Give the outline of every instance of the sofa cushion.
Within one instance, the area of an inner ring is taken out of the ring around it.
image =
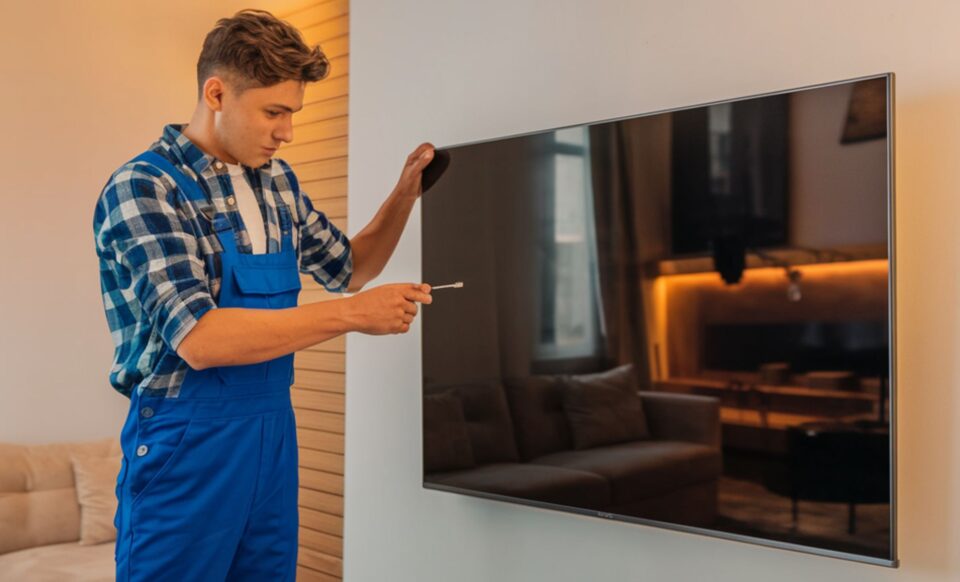
[[[603,509],[609,506],[611,500],[609,483],[597,474],[566,468],[527,464],[510,463],[484,465],[469,470],[429,475],[426,481],[467,490],[474,490],[501,495],[564,505],[597,509]]]
[[[650,436],[641,400],[635,392],[600,382],[587,382],[572,379],[564,394],[563,401],[564,410],[569,421],[575,449],[587,449],[599,446],[646,439]]]
[[[586,450],[561,452],[534,459],[531,463],[590,472],[603,476],[610,482],[614,505],[620,505],[632,503],[645,498],[656,496],[693,484],[719,478],[721,471],[721,455],[718,449],[703,445],[676,441],[652,441],[648,440],[627,443]]]
[[[65,581],[78,582],[111,582],[115,580],[114,543],[108,543],[86,546],[80,545],[75,542],[68,542],[59,544],[39,546],[0,555],[0,582],[61,582]]]
[[[108,438],[92,442],[34,445],[0,444],[0,554],[35,546],[75,541],[79,538],[80,524],[80,509],[74,484],[74,476],[70,457],[74,454],[89,454],[96,455],[119,454],[118,439]]]
[[[99,456],[85,455],[76,455],[72,457],[77,496],[81,511],[79,544],[90,545],[116,540],[116,529],[113,523],[117,508],[116,485],[121,465],[122,455]]]
[[[522,378],[507,378],[504,382],[517,436],[517,443],[521,459],[525,461],[553,452],[571,449],[573,444],[569,423],[563,408],[563,396],[565,385],[561,376],[547,375],[541,375]]]
[[[426,395],[423,400],[423,460],[425,472],[446,471],[474,467],[475,463],[473,452],[461,401],[455,393],[447,392]]]
[[[513,425],[506,402],[503,386],[498,380],[490,382],[431,387],[426,392],[430,394],[452,391],[461,401],[473,452],[474,459],[477,464],[500,462],[516,462],[519,458],[514,437]]]
[[[566,378],[567,387],[564,393],[564,409],[571,428],[575,448],[579,449],[649,438],[650,434],[642,402],[637,394],[639,383],[632,364],[626,364],[600,373],[573,375]]]

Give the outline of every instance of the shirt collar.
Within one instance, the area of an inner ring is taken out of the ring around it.
[[[164,127],[161,139],[168,147],[171,154],[179,161],[189,167],[199,176],[218,159],[202,150],[182,133],[187,124],[169,124]],[[272,166],[269,159],[265,164],[255,169],[266,170]]]

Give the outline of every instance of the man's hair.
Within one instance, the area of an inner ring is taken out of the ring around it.
[[[238,93],[252,87],[265,87],[289,80],[312,82],[321,80],[329,75],[330,63],[318,45],[311,48],[305,44],[299,31],[291,25],[262,10],[246,9],[236,13],[232,18],[221,18],[206,37],[197,65],[198,93],[201,97],[205,80],[214,75],[224,75]]]

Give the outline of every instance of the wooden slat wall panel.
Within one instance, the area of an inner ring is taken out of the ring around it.
[[[322,573],[302,566],[298,566],[296,576],[297,582],[339,582],[341,578]]]
[[[321,103],[313,104],[304,104],[303,109],[295,115],[295,127],[299,127],[300,125],[348,115],[349,111],[349,103],[347,97],[337,97]],[[344,169],[344,176],[347,171]]]
[[[299,539],[301,544],[312,548],[332,556],[342,558],[342,540],[340,537],[313,530],[302,526],[299,531]]]
[[[346,135],[348,122],[347,115],[335,117],[302,124],[298,124],[295,136],[296,143],[300,144],[304,144]]]
[[[344,395],[340,394],[305,389],[295,384],[291,390],[293,403],[296,407],[325,412],[343,413],[344,408]]]
[[[342,395],[344,392],[344,386],[345,380],[343,372],[331,372],[306,369],[297,370],[294,385],[305,389],[323,392],[330,392]]]
[[[347,179],[345,175],[342,177],[335,177],[302,182],[301,186],[303,190],[310,193],[311,199],[346,198],[347,192]]]
[[[342,434],[306,428],[298,429],[298,437],[301,447],[303,447],[315,450],[343,455],[344,451],[344,439]],[[330,491],[336,487],[328,486],[321,490],[342,495],[342,490],[338,491]]]
[[[336,495],[301,487],[299,491],[299,502],[300,506],[335,515],[342,515],[343,511],[343,496]]]
[[[337,137],[299,145],[295,142],[285,146],[280,150],[282,158],[295,167],[301,163],[339,157],[345,157],[347,154],[347,136]]]
[[[343,530],[343,521],[342,517],[306,508],[301,508],[300,515],[300,524],[305,527],[333,535],[336,535]]]
[[[301,566],[333,577],[337,580],[342,579],[342,562],[340,558],[328,555],[310,548],[301,544],[298,562]]]
[[[304,184],[308,184],[313,182],[343,178],[347,177],[347,157],[304,163],[298,165],[299,169],[297,173],[299,181]],[[304,188],[308,192],[312,192],[312,190]]]
[[[331,72],[331,77],[320,82],[307,85],[304,96],[304,104],[312,104],[341,97],[348,94],[348,76],[343,76],[337,77]]]
[[[331,582],[342,580],[345,342],[341,336],[295,354],[295,380],[292,392],[300,451],[300,546],[297,579],[301,581]],[[290,163],[297,175],[302,189],[310,198],[314,206],[341,230],[347,231],[347,188],[349,108],[348,97],[350,63],[349,52],[349,0],[324,0],[282,17],[299,29],[308,45],[319,43],[331,64],[330,76],[306,87],[303,110],[294,115],[294,141],[280,149],[278,156]],[[339,297],[327,292],[309,276],[302,276],[301,305]]]
[[[342,477],[334,473],[329,473],[306,468],[300,468],[300,483],[303,487],[315,490],[343,496],[343,481]],[[334,531],[329,533],[338,533]]]
[[[314,371],[344,373],[344,360],[341,353],[333,352],[311,351],[303,351],[295,354],[295,365],[298,369]]]
[[[349,4],[347,0],[322,0],[283,16],[282,18],[296,27],[302,32],[307,28],[316,24],[322,22],[349,14]]]
[[[302,467],[335,474],[343,475],[343,455],[304,448],[300,450],[300,466]]]
[[[344,417],[342,413],[330,413],[319,411],[305,410],[301,409],[296,411],[297,426],[304,428],[313,428],[319,430],[325,430],[331,432],[338,432],[342,434],[344,431]]]

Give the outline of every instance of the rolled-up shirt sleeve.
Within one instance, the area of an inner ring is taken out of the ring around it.
[[[142,310],[163,341],[174,351],[203,315],[217,306],[210,291],[196,236],[172,204],[174,192],[157,177],[134,170],[119,174],[108,186],[98,204],[96,236],[98,253],[115,272],[113,295],[120,299],[107,306],[107,316],[114,331],[140,319],[131,310]]]
[[[353,258],[351,245],[347,235],[330,222],[324,213],[315,209],[309,197],[301,191],[292,170],[287,163],[281,160],[281,165],[288,178],[289,183],[293,186],[293,193],[298,217],[300,244],[300,271],[305,274],[309,274],[329,291],[342,292],[348,288],[353,270]]]

